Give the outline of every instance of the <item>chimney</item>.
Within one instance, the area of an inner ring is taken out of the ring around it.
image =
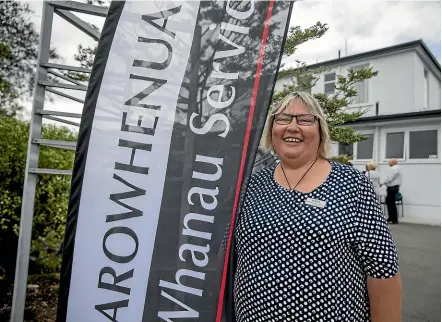
[[[338,57],[340,60],[341,56],[341,52],[342,51],[338,50]]]

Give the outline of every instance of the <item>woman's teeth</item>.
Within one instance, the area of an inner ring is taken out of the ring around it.
[[[285,138],[284,141],[287,142],[294,142],[298,143],[303,142],[299,139],[295,138]]]

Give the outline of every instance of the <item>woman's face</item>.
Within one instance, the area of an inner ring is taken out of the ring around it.
[[[290,124],[283,125],[273,122],[272,133],[272,142],[274,150],[280,158],[295,159],[302,157],[306,157],[308,158],[316,156],[320,142],[320,133],[319,122],[316,118],[314,125],[299,125],[296,120],[296,118],[292,118]],[[292,101],[289,109],[280,113],[280,117],[284,114],[298,115],[303,114],[311,114],[306,106],[297,100],[296,99]],[[278,118],[277,114],[274,118]]]

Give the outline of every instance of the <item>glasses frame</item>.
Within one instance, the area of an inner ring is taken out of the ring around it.
[[[293,114],[283,113],[279,113],[274,115],[274,123],[278,124],[279,125],[290,125],[293,120],[294,117],[296,120],[297,125],[304,126],[313,126],[316,122],[318,119],[318,117],[312,114],[305,114],[307,113],[301,114]],[[313,123],[309,124],[300,124],[298,118],[298,117],[302,117],[300,116],[312,116],[313,118]],[[277,115],[282,115],[280,114],[291,117],[290,118],[290,121],[287,123],[282,124],[277,122],[276,119]]]

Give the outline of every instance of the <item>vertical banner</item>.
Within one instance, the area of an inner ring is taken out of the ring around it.
[[[57,321],[81,322],[118,321],[122,322],[185,321],[219,322],[224,296],[233,228],[240,201],[240,190],[251,171],[275,83],[291,8],[290,1],[115,1],[111,4],[98,47],[85,102],[75,160],[64,245]],[[227,240],[227,253],[221,245]]]

